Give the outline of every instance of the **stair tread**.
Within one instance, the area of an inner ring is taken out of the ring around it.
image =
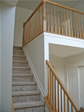
[[[12,82],[13,87],[14,86],[27,85],[34,85],[38,83],[35,82]]]
[[[15,50],[14,48],[13,53],[15,52],[24,53],[24,51],[22,50]]]
[[[33,107],[44,106],[45,104],[45,103],[41,101],[37,101],[35,102],[28,102],[18,103],[14,103],[14,109],[26,108]]]
[[[13,74],[12,77],[33,77],[33,74]]]
[[[20,46],[13,46],[13,48],[23,48]]]
[[[19,61],[17,60],[16,62],[14,59],[13,63],[28,63],[28,61],[24,60],[26,61],[21,61],[23,60]]]
[[[24,55],[13,55],[13,57],[27,57]]]
[[[12,67],[14,70],[15,68],[18,69],[16,68],[21,69],[32,69],[29,67]]]
[[[39,95],[40,93],[40,91],[22,91],[18,92],[12,92],[12,96],[19,96],[32,95]]]

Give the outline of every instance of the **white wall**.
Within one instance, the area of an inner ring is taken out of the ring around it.
[[[25,22],[28,18],[32,12],[32,10],[24,9],[25,8],[16,7],[16,14],[15,23],[15,27],[14,40],[14,46],[22,46],[23,32],[23,22]]]
[[[1,2],[0,4],[0,112],[1,112]]]
[[[1,112],[11,112],[11,102],[12,86],[12,61],[13,45],[14,30],[15,14],[15,7],[5,4],[2,4],[1,17],[1,21],[2,19],[1,24]]]
[[[27,51],[29,55],[29,57],[30,57],[32,62],[37,74],[39,79],[41,83],[43,88],[44,88],[44,39],[42,35],[39,36],[34,40],[28,44],[24,47]]]
[[[72,56],[65,58],[65,65],[76,64],[84,64],[84,53],[81,54]]]
[[[49,55],[49,60],[50,62],[57,74],[60,78],[64,84],[65,84],[64,80],[65,82],[65,72],[64,59],[53,55]]]
[[[81,1],[81,2],[77,4],[74,8],[80,11],[84,12],[84,1]]]

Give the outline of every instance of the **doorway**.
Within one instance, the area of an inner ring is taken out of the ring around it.
[[[67,67],[67,88],[73,98],[79,107],[83,107],[84,105],[84,66],[71,66]]]

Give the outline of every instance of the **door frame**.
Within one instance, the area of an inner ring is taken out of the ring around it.
[[[71,67],[78,67],[78,103],[79,105],[78,106],[80,107],[80,82],[79,71],[79,67],[80,67],[84,66],[84,63],[77,63],[73,64],[70,64],[66,65],[66,81],[67,79],[66,84],[67,90],[69,91],[68,76],[68,68]]]

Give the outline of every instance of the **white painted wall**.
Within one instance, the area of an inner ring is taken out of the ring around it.
[[[37,74],[40,81],[42,85],[42,86],[44,90],[44,40],[43,35],[38,36],[35,40],[34,40],[28,44],[24,47],[27,51],[29,55],[29,57],[30,57],[32,62]]]
[[[82,1],[78,3],[74,8],[80,11],[84,12],[84,1]]]
[[[64,83],[65,79],[65,69],[64,62],[64,58],[56,57],[58,56],[49,55],[49,60],[50,62],[57,74],[65,85],[65,81]]]
[[[0,112],[1,112],[1,2],[0,4]]]
[[[16,7],[16,12],[15,23],[15,27],[14,40],[14,46],[22,46],[23,32],[23,22],[25,22],[28,18],[32,12],[32,10],[24,9],[25,8]]]
[[[81,54],[72,56],[65,58],[65,65],[76,64],[84,64],[84,53]]]
[[[12,61],[13,45],[14,29],[15,15],[15,7],[11,6],[12,5],[2,4],[1,17],[1,112],[11,112],[11,102],[12,86]]]

